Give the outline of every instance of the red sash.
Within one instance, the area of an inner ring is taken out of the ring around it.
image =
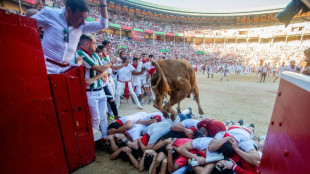
[[[125,83],[125,94],[127,101],[129,97],[129,92],[130,94],[129,90],[129,87],[128,82],[131,80],[124,82],[120,80],[119,79],[119,75],[117,75],[117,80],[120,82]]]

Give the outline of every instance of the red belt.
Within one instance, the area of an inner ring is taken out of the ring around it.
[[[129,92],[130,94],[129,90],[129,87],[128,82],[131,80],[124,82],[120,80],[119,79],[119,75],[117,75],[117,80],[120,82],[125,83],[125,94],[127,101],[129,97]]]
[[[47,58],[46,61],[47,61],[56,65],[60,67],[68,67],[69,65],[69,63],[66,64],[60,63],[57,62]]]

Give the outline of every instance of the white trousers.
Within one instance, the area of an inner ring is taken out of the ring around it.
[[[119,82],[118,80],[117,84],[117,88],[116,91],[115,100],[117,108],[119,108],[120,104],[120,97],[123,93],[125,88],[125,83]],[[130,81],[128,82],[128,86],[130,94],[134,100],[137,106],[140,107],[141,107],[141,106],[135,93],[132,87],[132,85]]]
[[[95,129],[99,131],[99,125],[103,138],[106,138],[107,136],[107,131],[108,125],[106,113],[107,99],[105,95],[103,88],[102,90],[98,91],[91,92],[87,92],[88,103],[91,116],[92,126]]]

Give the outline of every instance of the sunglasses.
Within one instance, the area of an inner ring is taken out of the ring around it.
[[[69,41],[69,32],[68,28],[65,28],[64,31],[64,41],[68,43]]]

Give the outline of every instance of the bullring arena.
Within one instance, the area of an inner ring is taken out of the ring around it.
[[[209,116],[224,122],[230,120],[236,121],[243,119],[246,124],[255,123],[255,133],[257,136],[266,135],[268,128],[274,105],[279,83],[272,83],[273,76],[269,77],[267,83],[263,84],[258,82],[259,77],[255,76],[255,73],[245,76],[241,76],[233,75],[230,82],[220,81],[220,76],[216,75],[214,79],[208,79],[206,75],[201,74],[197,75],[197,79],[199,86],[201,98],[201,104],[205,113],[206,118]],[[96,153],[97,157],[95,161],[89,165],[82,168],[74,172],[78,174],[85,173],[94,173],[101,172],[115,174],[127,173],[132,174],[140,173],[132,165],[122,161],[121,159],[110,161],[108,154],[97,150]],[[194,114],[198,114],[197,104],[191,99],[186,99],[181,103],[181,108],[192,107]],[[134,104],[130,101],[128,105],[124,105],[121,109],[130,114],[140,111],[137,109],[133,109]],[[151,106],[150,106],[144,108],[151,110],[155,109]]]
[[[32,173],[82,174],[86,173],[129,174],[145,173],[154,174],[229,174],[310,173],[309,129],[310,69],[310,0],[257,0],[253,1],[243,0],[180,0],[176,1],[162,0],[1,0],[0,5],[0,48],[2,69],[0,67],[0,154],[1,173],[7,174]]]

